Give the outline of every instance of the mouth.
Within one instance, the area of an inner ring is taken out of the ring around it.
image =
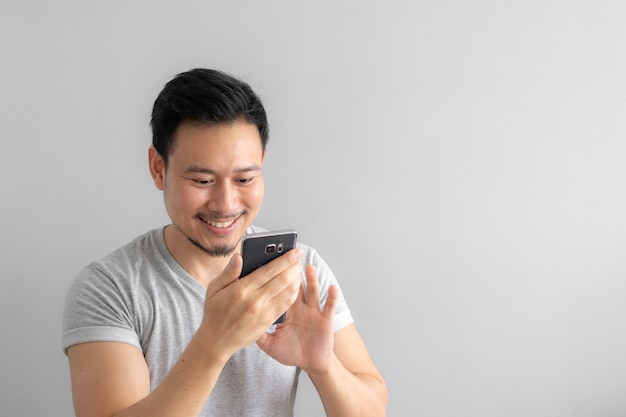
[[[202,219],[205,223],[213,227],[220,228],[226,228],[233,224],[234,223],[236,219],[231,220],[229,221],[221,222],[213,221]]]
[[[198,219],[210,226],[217,229],[227,229],[237,222],[244,213],[242,213],[228,220],[222,220],[224,219],[217,220],[209,219],[199,215]]]

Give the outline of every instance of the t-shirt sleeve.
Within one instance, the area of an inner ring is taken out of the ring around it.
[[[334,324],[335,332],[354,322],[354,321],[343,293],[335,276],[331,269],[318,253],[315,249],[302,245],[306,249],[304,261],[305,264],[312,264],[316,268],[320,285],[320,302],[322,309],[325,305],[328,294],[328,291],[331,285],[335,285],[339,290],[339,296],[335,311],[335,317]]]
[[[95,263],[87,267],[76,277],[67,293],[63,315],[63,325],[62,346],[65,353],[70,346],[81,343],[105,341],[127,343],[141,349],[139,338],[134,325],[132,302],[129,288],[124,288],[128,283],[118,279],[101,264]]]

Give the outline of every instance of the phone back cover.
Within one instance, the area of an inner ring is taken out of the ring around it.
[[[243,266],[241,276],[239,277],[244,277],[259,267],[266,264],[272,260],[280,256],[295,247],[297,239],[297,232],[291,230],[286,231],[274,232],[264,232],[245,236],[242,245]],[[274,245],[275,250],[268,253],[265,248],[269,245]],[[280,245],[283,250],[278,251]]]

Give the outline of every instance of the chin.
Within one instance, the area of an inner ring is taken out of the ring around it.
[[[207,254],[212,257],[227,257],[233,254],[237,248],[237,245],[232,246],[224,245],[214,245],[210,246],[206,245],[203,245],[199,242],[189,237],[189,241],[195,246]]]

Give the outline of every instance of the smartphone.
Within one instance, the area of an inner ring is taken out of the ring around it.
[[[241,253],[243,260],[243,266],[240,278],[244,277],[260,267],[266,264],[292,249],[296,247],[297,237],[297,232],[294,230],[280,230],[282,231],[264,232],[245,235],[242,239],[242,248]],[[284,312],[273,324],[276,324],[284,322],[286,315]]]

